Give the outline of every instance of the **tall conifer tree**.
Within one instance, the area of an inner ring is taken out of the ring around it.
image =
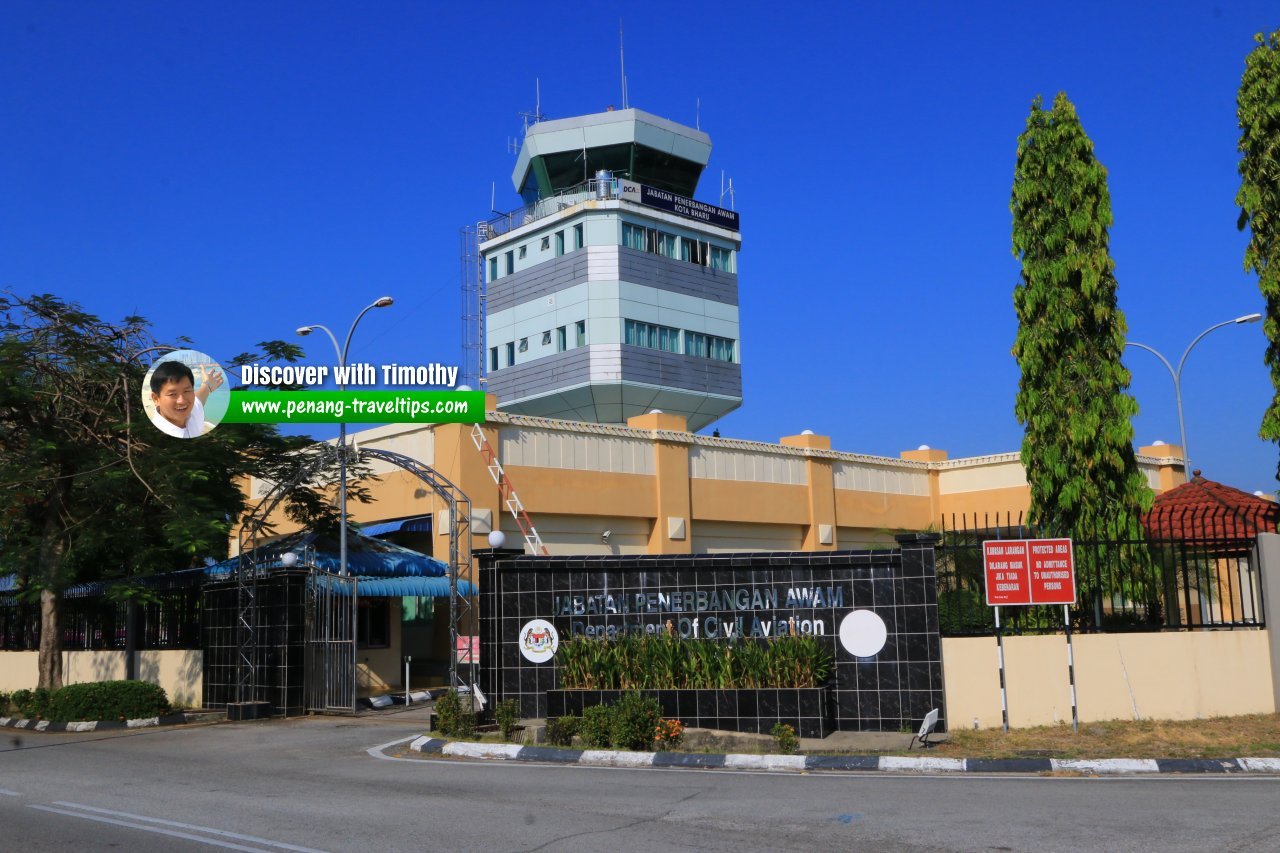
[[[1013,251],[1023,267],[1013,297],[1019,325],[1013,352],[1022,373],[1014,411],[1025,431],[1021,454],[1031,491],[1031,521],[1048,534],[1139,536],[1141,514],[1150,506],[1151,492],[1137,466],[1132,444],[1136,402],[1127,392],[1130,376],[1121,361],[1127,327],[1117,303],[1117,284],[1108,247],[1108,228],[1113,224],[1106,175],[1066,93],[1058,93],[1051,110],[1045,110],[1039,97],[1033,102],[1024,133],[1019,137],[1011,206],[1013,217]]]
[[[1248,56],[1237,99],[1241,158],[1239,165],[1241,184],[1235,200],[1241,209],[1237,228],[1249,228],[1250,238],[1244,254],[1244,269],[1257,273],[1266,305],[1264,330],[1269,342],[1266,357],[1275,390],[1272,402],[1264,414],[1259,435],[1266,440],[1280,442],[1280,29],[1267,36],[1261,33],[1255,36],[1256,46]]]

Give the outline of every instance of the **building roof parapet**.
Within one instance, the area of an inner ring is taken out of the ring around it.
[[[816,458],[878,465],[911,470],[926,470],[933,464],[865,454],[788,446],[764,442],[700,435],[674,431],[640,429],[619,425],[593,423],[491,411],[486,413],[486,421],[517,426],[625,438],[655,439],[724,450],[737,450],[803,458]]]

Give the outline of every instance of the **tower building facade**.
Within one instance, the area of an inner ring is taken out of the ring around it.
[[[484,283],[485,387],[497,396],[499,408],[509,413],[618,424],[653,409],[685,416],[692,431],[706,426],[741,404],[741,348],[738,302],[738,259],[741,243],[738,213],[692,199],[712,146],[707,134],[634,108],[532,124],[526,131],[512,178],[525,206],[480,226],[478,258]]]

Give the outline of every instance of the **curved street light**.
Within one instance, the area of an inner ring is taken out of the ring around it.
[[[1187,347],[1178,363],[1176,370],[1164,356],[1152,347],[1141,343],[1126,341],[1125,346],[1143,349],[1155,355],[1169,370],[1174,384],[1184,464],[1184,474],[1190,480],[1190,458],[1187,442],[1181,392],[1181,374],[1188,356],[1197,343],[1212,331],[1231,325],[1253,323],[1262,320],[1262,313],[1252,313],[1213,325],[1196,336]]]
[[[348,576],[347,519],[347,473],[346,424],[342,420],[339,424],[339,454],[340,472],[339,495],[340,525],[340,558],[339,575]],[[328,327],[322,324],[313,324],[299,327],[295,332],[300,336],[305,336],[318,329],[324,331],[332,342],[344,380],[347,354],[356,327],[365,314],[375,308],[389,307],[395,302],[391,296],[383,296],[364,308],[355,318],[346,337],[343,347],[339,348],[335,335]],[[345,391],[345,381],[339,384],[340,390]]]

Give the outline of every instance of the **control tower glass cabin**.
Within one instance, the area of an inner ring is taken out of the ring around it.
[[[533,124],[526,132],[512,179],[526,206],[481,226],[479,251],[485,290],[486,382],[504,412],[614,424],[654,409],[687,417],[690,430],[699,430],[741,405],[741,372],[737,268],[741,239],[737,213],[691,199],[712,147],[707,134],[633,108]]]

